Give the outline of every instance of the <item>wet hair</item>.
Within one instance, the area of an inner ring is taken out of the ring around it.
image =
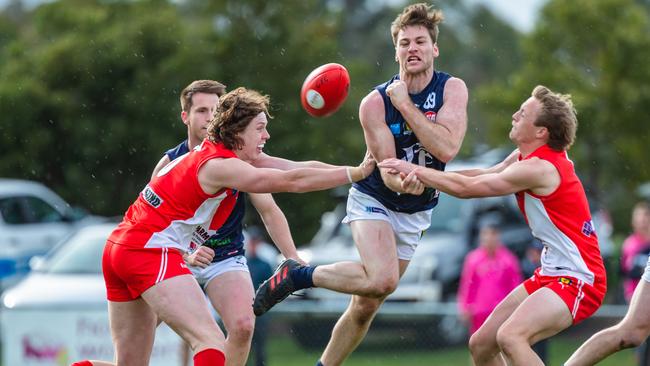
[[[432,6],[425,3],[418,3],[407,6],[394,20],[391,25],[391,32],[394,45],[397,45],[397,38],[399,31],[409,26],[423,26],[428,30],[433,43],[437,42],[439,31],[438,26],[444,19],[442,11],[433,8]]]
[[[211,141],[223,143],[227,148],[232,150],[242,147],[243,141],[237,135],[245,130],[252,120],[261,113],[265,113],[268,118],[272,118],[268,110],[270,99],[268,95],[263,95],[256,91],[240,87],[224,95],[220,99],[220,106],[216,111],[213,119],[208,126],[208,137]]]
[[[544,86],[538,85],[533,89],[532,96],[541,103],[541,108],[534,125],[547,128],[549,135],[549,139],[546,143],[553,149],[559,151],[568,150],[574,142],[577,128],[577,113],[574,107],[571,99],[571,95],[556,93]]]
[[[192,98],[194,94],[198,93],[215,94],[220,97],[225,94],[226,87],[219,82],[211,80],[196,80],[191,83],[181,91],[180,100],[182,111],[189,112],[193,104]]]

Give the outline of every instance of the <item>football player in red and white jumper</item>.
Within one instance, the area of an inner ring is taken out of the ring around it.
[[[469,344],[472,357],[476,365],[537,365],[544,365],[530,345],[555,334],[593,314],[602,303],[606,290],[606,275],[584,189],[575,172],[572,161],[568,159],[567,151],[575,139],[577,117],[570,96],[555,93],[543,86],[538,86],[512,117],[512,128],[509,135],[518,148],[502,162],[490,168],[453,172],[443,172],[425,168],[394,159],[385,160],[378,165],[406,176],[403,185],[407,186],[418,181],[452,195],[463,198],[497,196],[514,193],[534,236],[544,244],[540,267],[533,276],[515,289],[497,306],[483,325],[471,336]]]
[[[239,191],[258,193],[287,192],[303,192],[326,189],[364,179],[375,167],[366,161],[357,167],[340,167],[332,169],[300,168],[286,171],[264,168],[256,168],[247,163],[258,158],[270,136],[267,130],[268,97],[244,88],[238,88],[222,97],[220,107],[208,129],[208,138],[195,149],[164,167],[159,174],[150,181],[127,211],[123,220],[108,239],[103,256],[103,268],[109,303],[109,317],[117,364],[148,365],[153,343],[157,319],[164,321],[190,345],[193,351],[195,365],[224,365],[224,336],[210,313],[202,291],[183,260],[182,254],[216,232],[230,213]]]

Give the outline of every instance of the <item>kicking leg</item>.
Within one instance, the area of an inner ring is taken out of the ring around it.
[[[394,232],[391,226],[388,222],[377,220],[360,220],[351,222],[353,237],[358,248],[362,262],[360,265],[363,275],[359,276],[354,275],[350,278],[366,278],[365,288],[362,284],[353,285],[348,289],[358,291],[360,287],[364,289],[352,297],[350,304],[335,326],[330,340],[321,358],[321,362],[327,366],[340,365],[356,348],[365,336],[371,323],[384,300],[396,287],[400,277],[407,268],[409,261],[397,259],[397,255]],[[321,286],[320,280],[326,282],[338,276],[346,276],[355,272],[358,268],[346,266],[346,262],[330,266],[318,266],[317,270],[325,267],[321,274],[314,273],[314,283]],[[396,268],[392,272],[389,268]]]
[[[320,265],[314,270],[313,277],[314,286],[325,288],[339,292],[374,298],[384,298],[395,290],[400,277],[396,248],[395,236],[391,225],[388,221],[374,220],[357,220],[350,223],[354,241],[358,249],[361,259],[361,263],[355,262],[342,262],[326,265]]]

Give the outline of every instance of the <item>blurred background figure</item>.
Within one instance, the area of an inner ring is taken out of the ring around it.
[[[623,285],[623,291],[626,303],[629,304],[633,293],[640,280],[647,262],[648,255],[650,251],[650,204],[645,201],[641,201],[634,206],[631,219],[632,233],[627,237],[623,243],[621,251],[621,270],[624,276]]]
[[[532,277],[537,268],[541,266],[541,256],[544,245],[537,239],[533,239],[530,243],[525,252],[525,255],[521,262],[522,275],[526,278]],[[548,356],[548,339],[543,339],[532,346],[532,348],[546,365],[547,364]]]
[[[265,242],[264,235],[258,226],[249,226],[246,230],[247,233],[246,252],[247,263],[255,291],[262,282],[273,275],[273,268],[271,263],[275,263],[274,257],[277,253],[270,244]],[[261,366],[266,365],[266,343],[268,327],[270,316],[268,315],[264,317],[257,317],[253,334],[251,351],[253,356],[249,358],[249,365],[251,364],[250,360],[254,359],[253,366]]]
[[[501,243],[500,232],[497,226],[497,221],[491,218],[486,218],[481,224],[479,235],[479,246],[468,254],[464,263],[459,285],[458,298],[459,313],[462,319],[469,327],[470,336],[480,327],[495,307],[513,289],[523,281],[519,264],[516,256]]]

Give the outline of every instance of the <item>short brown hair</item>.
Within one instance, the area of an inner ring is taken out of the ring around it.
[[[219,82],[212,80],[196,80],[191,83],[181,91],[180,100],[182,111],[189,112],[193,104],[192,99],[193,95],[197,93],[215,94],[220,97],[225,94],[226,87]]]
[[[438,24],[445,20],[441,10],[433,9],[432,6],[425,3],[418,3],[407,6],[394,20],[391,25],[391,32],[394,45],[397,45],[397,36],[400,30],[401,30],[408,26],[423,26],[428,30],[433,43],[436,43],[439,33]]]
[[[266,114],[268,118],[272,118],[268,111],[270,100],[269,95],[263,95],[256,91],[240,87],[220,97],[220,106],[217,110],[213,119],[208,126],[208,137],[211,141],[222,142],[229,149],[241,148],[243,141],[236,135],[245,130],[251,121],[262,112]]]
[[[534,125],[547,128],[549,135],[549,139],[547,143],[552,149],[559,151],[568,150],[573,143],[575,139],[577,127],[577,113],[574,107],[571,99],[571,95],[555,93],[543,85],[537,85],[531,94],[534,98],[541,102],[541,109]]]

